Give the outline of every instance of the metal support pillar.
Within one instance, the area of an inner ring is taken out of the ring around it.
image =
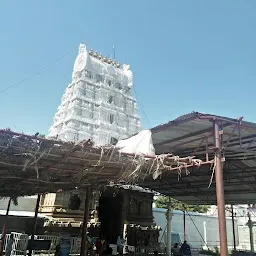
[[[208,250],[207,241],[207,225],[206,221],[203,222],[204,234],[204,244],[203,248],[204,250]]]
[[[41,196],[42,195],[38,194],[37,199],[35,210],[33,222],[33,230],[31,236],[31,244],[33,244],[36,231],[37,224],[37,220],[39,209],[40,202]],[[30,248],[28,254],[28,256],[31,256],[32,254],[32,248]]]
[[[233,238],[233,248],[235,252],[236,250],[236,240],[235,227],[234,214],[234,210],[233,205],[231,205],[231,209],[232,219],[232,224]]]
[[[84,256],[87,255],[86,241],[87,239],[87,226],[89,217],[89,213],[91,200],[91,187],[87,187],[86,190],[86,194],[84,206],[84,215],[83,219],[82,234],[82,238],[80,252],[80,256]]]
[[[11,204],[12,198],[10,197],[8,201],[8,203],[5,217],[4,224],[2,230],[2,234],[0,244],[0,256],[4,255],[3,254],[3,251],[5,239],[6,233],[6,225],[8,217]]]
[[[250,244],[251,252],[254,252],[254,243],[253,228],[253,223],[251,219],[251,215],[249,211],[248,213],[248,222],[247,224],[249,228],[250,240]]]
[[[220,127],[220,123],[218,120],[214,120],[213,124],[214,132],[215,155],[215,169],[216,191],[217,202],[218,212],[219,231],[220,247],[220,256],[228,256],[228,251],[226,225],[225,203],[224,196],[223,174],[222,158],[221,151],[221,144]]]
[[[166,213],[167,227],[166,225],[167,237],[167,245],[166,243],[167,256],[171,256],[172,254],[171,249],[172,249],[171,232],[171,223],[173,214],[172,213],[172,208],[170,204],[168,204],[168,208]]]
[[[186,214],[184,209],[183,214],[183,229],[184,237],[184,241],[186,241]]]

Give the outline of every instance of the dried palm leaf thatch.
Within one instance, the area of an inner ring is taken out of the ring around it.
[[[118,148],[114,146],[94,147],[90,140],[77,143],[72,143],[47,139],[42,137],[25,135],[13,132],[9,130],[0,130],[0,173],[1,177],[0,186],[0,196],[9,196],[16,195],[20,196],[54,192],[61,190],[72,190],[75,188],[84,189],[87,185],[97,186],[106,185],[110,182],[118,183],[120,180],[130,184],[141,182],[146,177],[151,175],[156,180],[163,172],[175,170],[179,172],[184,169],[187,173],[187,168],[191,166],[200,166],[202,161],[193,157],[180,158],[169,154],[157,156],[149,156],[120,153]]]

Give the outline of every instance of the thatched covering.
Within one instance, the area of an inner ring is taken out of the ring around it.
[[[170,155],[158,156],[138,156],[119,153],[118,149],[112,146],[106,147],[94,147],[90,141],[83,141],[78,144],[58,141],[15,133],[9,130],[0,130],[0,173],[1,177],[0,184],[0,196],[18,196],[31,195],[40,193],[55,192],[59,190],[72,190],[75,188],[83,189],[89,185],[95,186],[106,185],[110,182],[118,183],[122,180],[130,184],[135,184],[138,180],[142,181],[147,175],[153,175],[156,179],[164,170],[177,170],[179,171],[187,166],[199,166],[202,162],[191,157],[181,159]]]

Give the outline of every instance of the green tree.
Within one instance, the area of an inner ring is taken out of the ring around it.
[[[17,196],[13,196],[11,199],[13,204],[16,206],[18,206],[18,197]]]
[[[205,205],[188,205],[174,199],[169,197],[163,196],[159,196],[155,199],[154,203],[155,202],[157,208],[168,208],[168,204],[170,204],[171,208],[174,210],[180,210],[184,211],[193,212],[205,213],[209,210],[209,206]]]
[[[11,196],[13,197],[8,198],[10,197],[0,197],[0,200],[4,198],[5,199],[9,199],[7,200],[11,199],[11,201],[16,207],[18,204],[18,197],[16,196]]]

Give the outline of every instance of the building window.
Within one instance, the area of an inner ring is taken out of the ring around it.
[[[118,141],[115,137],[111,137],[110,144],[112,145],[116,145]]]
[[[82,122],[81,123],[82,127],[88,127],[90,125],[88,123]]]
[[[102,80],[103,80],[101,75],[97,74],[96,74],[95,78],[96,82],[102,82]]]
[[[119,89],[120,91],[122,89],[121,85],[122,84],[118,82],[115,84],[115,88]]]
[[[108,103],[110,103],[110,105],[113,101],[113,96],[109,96]]]
[[[88,78],[92,78],[92,73],[91,72],[86,70],[85,73],[86,77]]]
[[[74,140],[77,141],[79,140],[79,134],[78,133],[74,135]]]
[[[114,122],[114,115],[112,114],[110,114],[109,118],[110,124],[113,124]]]
[[[91,89],[92,90],[94,86],[94,85],[90,83],[86,83],[86,88]]]
[[[127,87],[125,90],[126,95],[127,94],[130,93],[131,89],[132,88]]]

